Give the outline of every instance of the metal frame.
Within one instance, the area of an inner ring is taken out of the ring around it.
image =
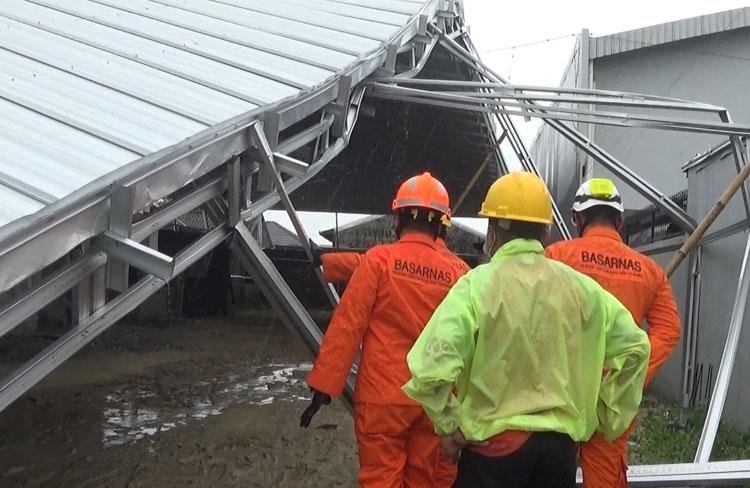
[[[738,168],[747,163],[739,137],[750,135],[750,126],[733,124],[728,112],[721,107],[673,99],[624,93],[511,85],[481,62],[462,25],[459,1],[432,1],[389,42],[345,73],[297,99],[259,109],[212,128],[168,150],[150,155],[93,183],[81,191],[0,230],[0,290],[6,290],[43,269],[49,274],[19,298],[0,309],[0,337],[69,289],[78,289],[80,322],[65,335],[0,382],[0,412],[77,351],[222,242],[232,239],[232,248],[287,325],[316,353],[323,336],[248,229],[262,229],[262,213],[280,203],[289,215],[309,257],[312,249],[288,195],[310,180],[347,146],[367,87],[375,97],[483,112],[497,164],[507,170],[502,152],[494,147],[496,139],[506,139],[522,168],[539,173],[509,116],[539,117],[583,151],[619,176],[673,218],[687,233],[695,227],[695,222],[669,199],[622,163],[563,121],[696,132],[727,135]],[[707,464],[731,377],[750,281],[750,237],[741,270],[727,342],[695,464],[632,467],[630,477],[632,486],[712,486],[746,482],[750,477],[750,461]],[[204,205],[221,224],[173,258],[159,253],[141,243],[177,217]],[[464,82],[416,79],[439,44],[472,70],[475,80]],[[630,109],[673,110],[717,114],[721,122],[587,110],[586,106],[626,107]],[[320,113],[320,122],[279,142],[279,132],[308,116]],[[132,216],[167,195],[173,202],[135,223]],[[128,265],[145,271],[148,275],[130,287],[126,282]],[[304,162],[290,156],[294,150],[313,144],[312,161]],[[411,51],[411,66],[397,74],[396,54]],[[263,175],[271,186],[265,195],[252,188],[252,180]],[[110,276],[110,288],[120,292],[108,301],[104,300],[104,267]],[[56,262],[78,246],[83,255],[62,266]],[[561,236],[570,236],[563,217],[556,207],[556,220]],[[50,252],[49,241],[67,242],[67,247]],[[352,405],[351,377],[345,393],[345,403]],[[366,84],[360,82],[373,71],[379,76]],[[746,210],[750,216],[747,188],[743,188]],[[560,107],[558,103],[575,103],[577,108]],[[502,132],[497,138],[493,118]],[[440,90],[417,89],[426,85]],[[335,292],[328,295],[335,304]]]
[[[682,391],[680,425],[684,426],[687,421],[684,417],[685,411],[691,404],[691,399],[695,377],[695,364],[697,349],[698,319],[700,315],[700,302],[702,279],[702,245],[698,245],[690,257],[690,268],[687,288],[686,315],[683,340]]]
[[[0,229],[0,257],[4,269],[18,270],[16,275],[0,275],[0,289],[5,291],[43,269],[49,276],[0,309],[0,337],[70,289],[76,290],[77,324],[58,340],[0,382],[0,412],[76,352],[190,266],[234,234],[236,241],[249,242],[246,222],[253,226],[266,210],[280,203],[286,208],[311,255],[308,242],[288,194],[309,181],[346,147],[357,119],[365,87],[351,85],[383,62],[389,45],[405,45],[417,32],[416,17],[386,45],[337,78],[300,98],[252,112],[215,127],[168,150],[148,156],[97,181],[81,191],[34,214]],[[179,217],[204,205],[216,222],[224,222],[174,257],[165,255],[142,243]],[[261,263],[269,284],[269,300],[279,290],[287,290],[280,309],[315,352],[322,336],[309,315],[290,292],[259,246],[251,244],[247,246],[235,246],[244,263]],[[280,132],[296,122],[319,112],[321,122],[279,141]],[[251,187],[252,177],[265,170],[274,183],[273,190],[263,195]],[[135,215],[167,195],[172,203],[135,222]],[[315,145],[311,162],[299,161],[288,154],[309,145]],[[128,269],[132,265],[148,274],[137,283],[128,287]],[[59,261],[78,246],[82,255],[62,267]],[[428,16],[433,16],[436,2],[429,3],[424,10]],[[69,243],[69,247],[49,246],[50,240]],[[117,295],[106,302],[105,287]],[[331,288],[330,298],[335,305],[337,297]],[[103,281],[106,267],[109,284]],[[247,249],[251,249],[252,259],[247,259]],[[257,266],[248,269],[257,275]]]
[[[441,80],[421,80],[397,78],[382,78],[370,83],[374,88],[373,95],[378,97],[496,114],[505,129],[513,124],[506,118],[510,115],[541,118],[575,145],[625,181],[650,201],[666,211],[687,233],[695,229],[696,223],[667,197],[603,149],[572,128],[560,121],[679,130],[731,136],[738,169],[744,161],[738,136],[750,136],[750,126],[733,125],[727,110],[722,107],[677,99],[620,92],[576,89],[548,88],[510,84],[480,61],[467,37],[468,50],[438,29],[431,28],[440,39],[439,43],[477,72],[480,82],[468,82]],[[716,114],[720,120],[718,123],[672,117],[662,117],[584,110],[577,107],[587,105],[617,105],[645,109],[682,110]],[[516,143],[514,147],[519,163],[527,170],[537,172],[522,144]],[[437,91],[408,88],[399,85],[424,85],[464,89],[475,88],[474,92]],[[568,108],[555,105],[541,105],[539,101],[577,103],[576,108]],[[506,106],[517,107],[519,110],[507,110]]]
[[[232,246],[243,266],[250,274],[254,281],[258,285],[277,313],[293,334],[300,335],[307,346],[316,356],[323,339],[323,335],[306,310],[286,283],[270,259],[265,254],[244,223],[240,222],[235,227],[235,235]],[[349,375],[342,399],[346,407],[353,413],[354,397],[354,375]]]
[[[97,310],[11,374],[0,383],[0,412],[40,381],[48,374],[117,321],[133,310],[167,283],[166,281],[153,275],[148,275],[114,299]],[[221,226],[205,236],[189,247],[175,258],[174,276],[179,274],[231,235],[225,226]]]
[[[628,486],[634,487],[663,488],[672,487],[699,486],[703,487],[712,486],[720,487],[737,486],[743,486],[750,481],[750,461],[746,460],[730,461],[698,463],[666,464],[643,466],[633,466],[628,469]],[[578,483],[582,481],[579,469],[578,476]]]

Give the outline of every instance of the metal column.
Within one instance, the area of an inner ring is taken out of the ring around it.
[[[232,247],[246,270],[251,276],[287,327],[295,334],[300,336],[309,349],[317,355],[323,338],[323,334],[278,271],[275,266],[252,236],[244,223],[240,222],[235,228],[235,235],[232,242]],[[350,375],[342,399],[349,409],[353,410],[353,401],[354,381]]]
[[[715,440],[729,387],[741,333],[748,296],[750,289],[750,232],[748,237],[738,280],[737,289],[726,341],[722,357],[700,440],[695,458],[695,463],[704,463],[709,461],[711,453]]]
[[[685,425],[684,410],[691,406],[691,399],[695,377],[695,364],[697,348],[697,339],[700,308],[701,286],[702,246],[697,246],[691,255],[691,264],[688,276],[688,288],[686,310],[686,324],[683,339],[682,389],[682,396],[680,418],[680,425]]]

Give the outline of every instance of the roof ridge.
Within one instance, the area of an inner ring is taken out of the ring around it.
[[[589,40],[590,44],[590,59],[594,59],[622,53],[718,33],[741,29],[750,25],[750,7],[746,6],[737,8],[645,26],[600,36],[591,36]]]

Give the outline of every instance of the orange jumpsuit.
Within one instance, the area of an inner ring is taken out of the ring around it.
[[[333,252],[323,254],[321,258],[324,278],[328,283],[344,282],[349,280],[354,271],[360,263],[364,255],[356,252]],[[445,241],[441,238],[437,238],[435,242],[439,250],[445,254],[454,264],[457,270],[461,275],[467,272],[469,268],[465,262],[448,249]]]
[[[593,278],[605,289],[617,297],[630,312],[637,323],[643,326],[644,320],[648,322],[648,334],[652,349],[647,373],[646,384],[650,383],[658,369],[668,358],[678,344],[681,332],[679,315],[669,281],[662,269],[655,261],[633,250],[624,243],[616,230],[599,226],[592,226],[585,231],[583,237],[567,241],[562,241],[549,246],[546,251],[548,257],[560,261]],[[627,446],[632,426],[627,432],[610,444],[596,433],[589,441],[581,445],[580,458],[585,488],[627,488]]]
[[[417,233],[405,233],[398,242],[374,247],[365,254],[351,278],[326,332],[316,363],[308,377],[308,384],[315,389],[333,396],[341,395],[352,362],[361,344],[362,350],[355,390],[355,432],[358,444],[360,461],[359,484],[364,487],[432,487],[436,485],[436,469],[439,453],[438,437],[421,407],[402,392],[400,387],[410,379],[406,356],[432,314],[459,276],[454,263],[443,253],[429,236]]]
[[[356,252],[325,253],[321,256],[324,280],[331,283],[348,281],[363,259],[364,255]],[[457,464],[444,456],[441,450],[439,454],[437,471],[435,479],[435,486],[439,488],[452,486],[457,476]],[[469,266],[448,248],[444,239],[438,237],[435,241],[436,246],[443,255],[450,260],[458,275],[462,275],[469,271]]]
[[[344,282],[349,280],[365,255],[357,252],[332,252],[323,254],[321,256],[323,275],[324,280],[330,283]]]

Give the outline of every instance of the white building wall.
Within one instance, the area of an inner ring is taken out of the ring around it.
[[[593,60],[594,87],[598,89],[634,92],[705,102],[728,108],[735,122],[750,123],[750,95],[747,90],[750,77],[750,27],[638,50]],[[596,126],[594,140],[666,194],[672,194],[687,187],[687,179],[679,169],[688,159],[722,141],[721,137],[658,130]],[[642,208],[648,204],[646,200],[624,184],[619,185],[628,208]],[[594,165],[594,175],[609,175],[598,165]],[[697,114],[681,113],[682,117],[697,118]]]

